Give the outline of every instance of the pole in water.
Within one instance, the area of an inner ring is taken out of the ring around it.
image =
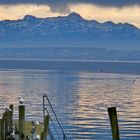
[[[111,127],[112,131],[112,139],[115,140],[120,140],[119,133],[119,129],[117,115],[116,107],[110,107],[112,108],[108,108],[108,112],[110,120]]]
[[[14,106],[11,104],[9,107],[11,111],[10,112],[10,119],[13,120],[13,114]]]
[[[8,133],[8,127],[9,129],[8,124],[8,111],[6,111],[3,113],[4,125],[4,134],[5,132],[4,137],[6,137]]]
[[[44,127],[44,136],[45,140],[47,139],[49,126],[49,115],[47,115],[45,116]]]
[[[0,140],[6,139],[5,138],[5,129],[4,118],[1,118],[0,121]]]
[[[11,111],[8,113],[10,113],[9,116],[9,122],[10,120],[9,125],[9,129],[12,130],[13,122],[13,114],[14,106],[11,104],[9,107]]]
[[[25,138],[25,106],[24,105],[20,105],[19,108],[19,140],[24,140]]]
[[[41,136],[40,140],[45,140],[44,136],[44,132],[41,132]]]

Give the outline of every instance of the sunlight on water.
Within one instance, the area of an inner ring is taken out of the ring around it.
[[[65,71],[61,71],[25,70],[0,70],[0,115],[2,115],[2,109],[4,105],[13,103],[16,107],[15,117],[17,117],[17,108],[18,104],[17,97],[19,96],[23,96],[25,100],[26,110],[26,118],[30,120],[42,120],[42,96],[47,93],[61,122],[69,139],[83,140],[81,139],[90,140],[94,139],[103,140],[111,140],[111,133],[109,120],[107,112],[107,107],[117,106],[120,130],[121,140],[136,140],[140,139],[140,81],[138,78],[132,85],[132,82],[138,75],[118,74],[92,73],[77,72]]]

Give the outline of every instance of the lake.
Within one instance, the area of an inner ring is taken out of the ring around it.
[[[25,60],[0,60],[0,115],[3,113],[2,109],[4,105],[8,105],[12,103],[15,105],[15,117],[17,117],[17,108],[18,104],[17,97],[21,96],[25,99],[26,113],[26,119],[31,120],[42,120],[42,97],[45,93],[49,97],[56,113],[67,135],[68,139],[73,140],[90,140],[94,139],[99,140],[111,140],[111,132],[109,119],[107,111],[107,107],[115,106],[117,107],[120,132],[121,140],[140,140],[140,82],[139,77],[133,85],[132,82],[139,75],[140,69],[140,62],[114,62],[72,61],[59,61]]]

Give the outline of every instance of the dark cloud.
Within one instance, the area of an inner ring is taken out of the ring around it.
[[[69,2],[74,1],[72,0],[0,0],[0,5],[11,5],[26,4],[32,4],[43,5],[41,4],[45,5],[43,4],[49,5],[52,11],[67,12],[69,12],[68,6],[67,6]]]
[[[19,4],[46,4],[50,6],[53,12],[54,11],[58,11],[62,12],[67,11],[69,10],[67,6],[70,3],[87,3],[94,4],[102,6],[107,6],[120,7],[134,5],[140,5],[140,0],[0,0],[0,4],[6,4],[10,5]]]
[[[140,5],[140,0],[80,0],[78,1],[83,1],[83,2],[96,4],[102,6],[107,6],[120,7],[132,5]]]
[[[106,5],[113,6],[120,6],[131,5],[140,4],[140,0],[0,0],[0,4],[21,4],[19,3],[26,4],[31,3],[38,4],[42,4],[57,5],[55,6],[62,4],[73,3],[77,2],[76,3],[82,2],[87,3],[91,3],[101,5],[103,5],[108,6]]]
[[[11,5],[16,4],[40,4],[55,5],[56,6],[62,4],[66,4],[70,1],[73,1],[71,0],[0,0],[0,4],[13,4]]]

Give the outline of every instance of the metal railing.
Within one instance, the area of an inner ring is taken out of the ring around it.
[[[59,121],[59,120],[56,114],[50,101],[47,95],[44,95],[43,98],[43,116],[45,117],[46,114],[49,115],[50,119],[49,130],[50,138],[54,140],[58,139],[61,140],[61,139],[63,140],[67,140],[66,134],[65,133],[60,122]]]

